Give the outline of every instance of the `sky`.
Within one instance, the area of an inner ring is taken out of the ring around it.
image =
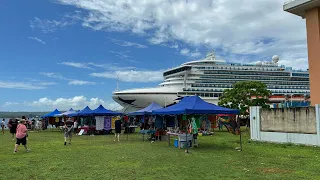
[[[120,109],[119,105],[112,100],[112,93],[117,87],[117,81],[120,89],[151,87],[157,86],[163,80],[162,72],[185,62],[204,58],[207,53],[213,50],[218,58],[231,62],[250,63],[260,61],[271,61],[272,55],[280,55],[280,64],[300,69],[308,69],[307,56],[306,31],[305,19],[283,11],[283,0],[243,0],[239,1],[229,0],[154,0],[150,1],[116,0],[33,0],[29,1],[3,0],[0,3],[0,44],[0,111],[50,111],[55,109],[66,110],[70,108],[81,109],[87,105],[94,110],[100,103],[111,110]]]

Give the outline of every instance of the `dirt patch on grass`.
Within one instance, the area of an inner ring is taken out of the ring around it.
[[[265,168],[260,170],[261,171],[264,173],[291,173],[296,171],[283,169],[273,168]]]

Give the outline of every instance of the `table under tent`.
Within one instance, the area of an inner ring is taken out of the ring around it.
[[[228,114],[233,114],[235,115],[240,113],[239,110],[231,109],[218,106],[207,102],[203,100],[198,96],[186,96],[178,103],[168,107],[152,111],[152,114],[155,115],[167,116],[169,115],[173,116],[175,120],[174,127],[168,129],[167,133],[168,137],[168,143],[170,146],[170,135],[178,136],[178,147],[182,146],[187,148],[193,146],[191,145],[195,143],[197,146],[198,125],[196,121],[195,115],[205,115]],[[177,117],[182,115],[182,121],[180,124],[180,128],[177,124]],[[162,121],[165,123],[167,121]]]

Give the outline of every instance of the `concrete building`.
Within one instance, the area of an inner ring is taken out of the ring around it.
[[[292,0],[286,3],[285,3],[283,7],[284,11],[294,14],[301,17],[306,20],[307,35],[308,55],[309,66],[310,88],[311,105],[320,104],[320,81],[316,78],[320,78],[320,19],[320,0]]]

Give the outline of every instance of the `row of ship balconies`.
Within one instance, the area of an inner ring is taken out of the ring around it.
[[[288,71],[287,70],[284,66],[282,67],[272,65],[268,67],[269,66],[261,67],[244,67],[250,65],[240,66],[232,66],[226,65],[228,66],[221,66],[207,67],[192,67],[196,69],[207,70],[214,70],[212,69],[219,70],[235,70],[258,71],[270,71],[285,72],[302,72],[304,73],[309,71],[301,70],[294,70],[291,68],[288,69]],[[253,66],[255,66],[254,64]]]
[[[277,68],[273,67],[275,68],[269,67],[271,68],[264,67],[266,68],[252,67],[244,67],[246,66],[240,67],[236,67],[232,66],[234,67],[228,66],[217,66],[213,67],[195,67],[193,68],[204,70],[218,69],[219,70],[243,70],[260,71],[281,71],[281,69],[279,68]]]
[[[303,73],[299,73],[281,72],[276,72],[278,73],[272,72],[255,72],[237,71],[205,71],[202,73],[207,74],[224,74],[239,75],[256,76],[285,76],[289,77],[293,76],[309,78],[309,74]]]
[[[274,94],[308,94],[311,92],[308,90],[294,90],[280,89],[282,90],[274,89],[268,89]],[[223,89],[207,89],[191,88],[183,88],[183,91],[190,92],[222,92],[225,90]]]
[[[262,81],[267,80],[284,81],[308,81],[310,80],[306,78],[296,77],[289,77],[285,78],[277,77],[270,77],[260,76],[262,77],[256,76],[200,76],[200,78],[209,79],[236,79],[253,80],[260,80]]]
[[[229,84],[230,85],[226,84],[192,84],[191,87],[207,87],[224,88],[233,88],[233,85]],[[309,86],[279,86],[271,85],[266,87],[269,89],[301,89],[308,90],[310,89]]]

